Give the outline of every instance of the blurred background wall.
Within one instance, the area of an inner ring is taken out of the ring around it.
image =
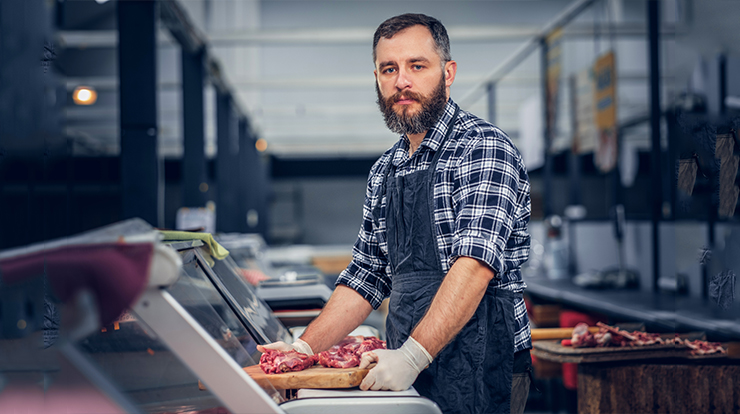
[[[625,206],[627,262],[641,269],[647,290],[652,284],[651,226],[660,229],[661,273],[684,273],[700,285],[696,256],[703,245],[720,244],[735,225],[734,213],[719,217],[715,177],[700,169],[691,196],[676,191],[677,161],[712,145],[712,137],[731,127],[740,99],[740,52],[735,38],[740,2],[728,0],[663,0],[658,3],[659,154],[655,157],[651,107],[649,0],[548,1],[370,1],[190,0],[139,2],[92,0],[2,0],[0,8],[0,249],[92,229],[143,211],[157,227],[174,228],[181,208],[205,209],[215,216],[217,231],[261,233],[270,244],[352,245],[359,227],[366,180],[371,164],[398,139],[386,129],[375,102],[370,41],[375,27],[387,17],[406,12],[421,12],[437,17],[447,26],[458,73],[451,95],[464,108],[502,127],[524,154],[532,184],[532,233],[538,243],[547,244],[547,218],[560,215],[570,224],[575,271],[614,264],[618,257],[612,221],[615,205]],[[616,164],[605,171],[594,157],[599,147],[578,130],[584,112],[573,105],[578,99],[577,75],[589,77],[598,58],[610,52],[615,56],[617,148]],[[563,28],[557,48],[557,92],[549,106],[553,118],[546,133],[543,118],[544,88],[542,30],[562,12],[577,3],[585,4]],[[79,87],[87,87],[98,95],[94,104],[82,105],[73,98]],[[141,129],[147,148],[129,142],[121,132]],[[534,47],[492,78],[493,72],[530,42]],[[195,76],[201,83],[186,81],[186,60],[199,59]],[[130,11],[132,3],[151,3],[147,16]],[[143,65],[130,57],[151,51],[154,64]],[[695,130],[699,117],[716,129]],[[146,180],[143,197],[130,190]],[[142,40],[141,27],[152,33],[152,42]],[[148,127],[135,124],[146,117]],[[137,163],[139,155],[151,161]]]

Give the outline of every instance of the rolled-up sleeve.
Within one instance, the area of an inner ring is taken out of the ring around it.
[[[504,253],[514,225],[519,188],[518,154],[508,139],[502,139],[503,132],[496,129],[486,131],[474,130],[469,133],[469,144],[455,169],[454,188],[452,196],[455,213],[455,234],[451,257],[453,262],[457,257],[465,256],[477,259],[485,263],[494,271],[497,278],[507,271],[504,257]]]
[[[381,230],[374,225],[372,215],[372,207],[381,202],[380,197],[373,188],[378,181],[377,177],[373,179],[375,175],[380,173],[380,160],[371,170],[366,191],[365,201],[363,207],[363,221],[356,241],[353,248],[352,260],[348,266],[338,277],[336,284],[343,284],[355,290],[367,300],[376,309],[380,306],[381,302],[390,294],[391,286],[390,278],[387,271],[388,261],[380,246],[377,233]]]

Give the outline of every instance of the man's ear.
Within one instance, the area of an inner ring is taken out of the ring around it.
[[[444,71],[444,75],[446,87],[450,87],[453,83],[455,79],[457,67],[456,61],[452,60],[445,63]]]

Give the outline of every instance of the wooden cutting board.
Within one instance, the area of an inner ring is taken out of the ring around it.
[[[297,389],[312,388],[317,389],[350,388],[359,386],[369,370],[376,365],[372,363],[368,368],[362,369],[357,367],[340,369],[341,368],[327,368],[317,364],[312,367],[302,371],[282,373],[280,374],[265,374],[258,365],[254,365],[243,368],[245,372],[263,388],[269,388],[270,385],[276,389]],[[204,390],[203,384],[199,382],[199,389]]]

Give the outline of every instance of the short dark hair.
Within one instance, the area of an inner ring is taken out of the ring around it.
[[[427,27],[431,34],[435,44],[438,53],[443,63],[451,60],[449,38],[446,29],[440,21],[432,17],[421,14],[417,14],[407,13],[390,18],[383,22],[375,31],[373,41],[373,63],[377,60],[376,49],[378,43],[381,38],[385,38],[389,39],[399,32],[405,29],[413,26],[420,25]]]

